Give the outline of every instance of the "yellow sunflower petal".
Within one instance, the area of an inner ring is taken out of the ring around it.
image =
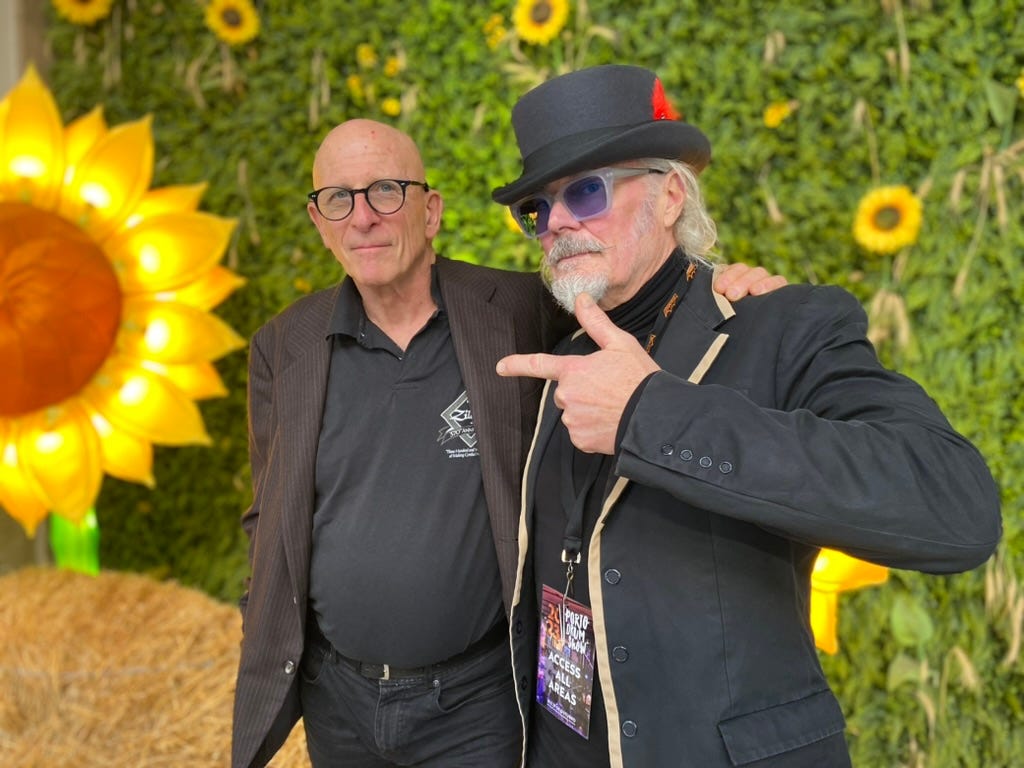
[[[65,178],[70,177],[79,163],[91,148],[106,137],[108,130],[103,114],[103,107],[95,107],[93,110],[69,123],[64,132],[65,141],[66,163]]]
[[[38,411],[20,420],[16,454],[42,490],[48,500],[50,509],[73,521],[79,521],[94,504],[102,482],[102,467],[99,440],[86,411],[76,400],[69,400],[59,406]]]
[[[91,408],[87,408],[91,422],[99,438],[103,469],[109,474],[120,479],[145,485],[151,488],[156,485],[152,472],[153,450],[150,442],[116,429],[101,415]]]
[[[227,246],[237,221],[199,212],[171,213],[152,217],[116,234],[105,243],[105,248],[118,273],[123,290],[128,294],[141,292],[150,293],[178,289],[200,278],[217,265]]]
[[[70,22],[81,25],[90,25],[108,16],[110,12],[113,0],[53,0],[54,7],[61,16]]]
[[[235,290],[246,282],[245,278],[222,266],[217,266],[205,275],[177,290],[158,293],[156,298],[162,301],[174,301],[204,310],[210,310],[217,306]]]
[[[151,118],[147,116],[139,120],[114,127],[82,157],[64,188],[59,211],[62,216],[78,224],[97,241],[102,241],[122,223],[138,204],[149,185],[152,177],[154,152],[151,130]]]
[[[206,182],[194,184],[170,186],[154,189],[147,192],[126,222],[127,227],[134,226],[144,219],[167,213],[195,211],[198,207],[202,196],[208,186]]]
[[[180,303],[130,299],[125,302],[118,344],[120,349],[130,355],[167,364],[185,364],[216,359],[245,345],[245,341],[220,319],[201,310]]]
[[[838,650],[837,625],[837,614],[838,594],[834,592],[828,592],[812,589],[811,599],[810,620],[816,646],[827,654],[835,654]]]
[[[150,361],[143,361],[143,367],[167,378],[184,393],[193,399],[206,399],[226,396],[228,391],[213,364],[209,362],[201,362],[185,365],[167,365]]]
[[[50,512],[43,492],[33,477],[27,473],[18,456],[15,431],[0,422],[0,506],[11,516],[20,523],[30,537],[34,535],[38,525]]]
[[[142,367],[137,360],[121,355],[109,359],[101,371],[82,392],[81,397],[116,428],[121,429],[136,437],[160,444],[176,445],[195,444],[210,444],[211,440],[205,430],[200,412],[194,403],[170,381]]]
[[[833,592],[847,591],[886,582],[890,570],[883,566],[857,559],[839,551],[823,548],[819,553],[812,574],[812,587],[817,590]]]
[[[6,97],[3,121],[0,125],[0,199],[28,202],[50,211],[57,206],[64,174],[64,151],[63,128],[56,102],[39,77],[34,67],[30,65],[22,78]]]

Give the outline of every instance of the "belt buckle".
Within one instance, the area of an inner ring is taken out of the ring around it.
[[[380,679],[385,680],[391,680],[391,674],[390,665],[385,663],[382,666],[383,673]]]

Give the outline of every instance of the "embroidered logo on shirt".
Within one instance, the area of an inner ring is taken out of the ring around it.
[[[477,440],[472,412],[469,405],[467,392],[463,391],[440,415],[447,425],[439,430],[437,442],[443,446],[458,438],[467,447],[445,448],[449,458],[463,458],[477,456],[478,452],[476,448]]]

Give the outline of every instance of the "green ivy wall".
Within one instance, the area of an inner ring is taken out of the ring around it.
[[[102,103],[111,126],[152,113],[157,156],[154,186],[209,181],[202,208],[240,221],[225,262],[249,281],[216,311],[244,336],[302,294],[338,280],[338,266],[320,244],[303,208],[313,153],[326,130],[354,115],[382,118],[411,133],[422,146],[429,182],[445,193],[447,208],[439,248],[447,256],[516,269],[531,269],[537,252],[511,229],[488,193],[517,175],[517,154],[509,123],[510,106],[530,85],[561,69],[608,62],[637,63],[657,70],[674,105],[711,137],[715,159],[703,177],[710,210],[719,222],[722,257],[761,265],[799,281],[839,283],[870,307],[882,357],[925,384],[956,427],[979,445],[1003,489],[1005,540],[997,557],[977,572],[943,578],[895,571],[887,585],[840,598],[840,653],[822,659],[847,716],[857,766],[1011,766],[1024,764],[1024,665],[1020,651],[1024,604],[1021,558],[1024,481],[1024,328],[1024,221],[1024,115],[1016,82],[1024,66],[1024,14],[1018,2],[899,0],[809,3],[801,1],[713,3],[676,0],[573,2],[566,30],[547,47],[515,40],[511,2],[447,0],[270,0],[257,4],[263,28],[254,42],[229,50],[204,27],[201,4],[188,0],[116,0],[110,18],[82,30],[50,14],[44,75],[67,121]],[[157,449],[155,491],[107,478],[98,505],[104,566],[175,578],[227,601],[238,598],[246,569],[246,546],[237,521],[249,501],[245,405],[245,352],[237,352],[217,363],[231,395],[201,404],[213,447]],[[850,229],[859,198],[879,184],[906,184],[924,199],[924,222],[918,242],[895,258],[872,256],[855,243]],[[761,115],[770,102],[790,102],[797,108],[778,127],[768,128]],[[384,113],[388,97],[400,100],[399,116]]]

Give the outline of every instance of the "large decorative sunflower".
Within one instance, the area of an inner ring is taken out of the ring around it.
[[[519,37],[526,42],[541,45],[545,45],[558,35],[566,23],[569,11],[568,0],[518,0],[513,13],[513,23]]]
[[[890,254],[916,242],[922,222],[922,203],[906,185],[880,187],[870,191],[860,200],[853,226],[854,239],[864,248],[877,254]]]
[[[194,400],[227,393],[211,361],[245,344],[225,323],[207,313],[242,283],[241,278],[219,264],[236,222],[197,211],[205,184],[150,189],[154,151],[149,118],[108,128],[99,107],[64,127],[51,94],[32,67],[0,103],[0,355],[5,373],[0,379],[0,505],[31,533],[50,511],[77,522],[91,509],[105,474],[152,486],[152,444],[202,444],[210,442]]]
[[[817,647],[827,653],[834,654],[838,651],[837,618],[839,593],[885,582],[889,575],[886,567],[859,560],[836,550],[822,549],[819,554],[813,570],[811,584],[812,588],[810,620]]]
[[[52,0],[52,3],[58,14],[69,22],[80,25],[90,25],[108,16],[114,0]]]
[[[220,40],[232,46],[241,45],[251,41],[258,35],[260,27],[260,21],[258,13],[250,0],[210,0],[205,10],[205,22]]]

